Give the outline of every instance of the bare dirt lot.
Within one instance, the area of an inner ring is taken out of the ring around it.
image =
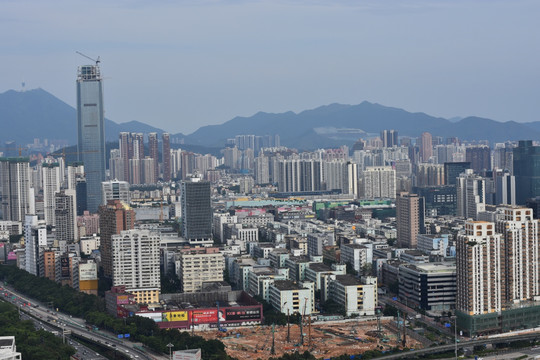
[[[387,350],[401,345],[395,330],[391,330],[390,321],[386,320],[381,322],[383,336],[377,336],[377,321],[359,322],[324,323],[315,323],[311,325],[311,331],[306,324],[303,329],[304,337],[303,346],[301,337],[299,325],[290,325],[290,342],[287,341],[287,326],[276,326],[274,335],[275,343],[275,355],[271,355],[272,341],[272,326],[263,326],[250,328],[230,329],[225,333],[214,331],[196,333],[208,339],[219,338],[225,345],[228,354],[240,360],[254,360],[258,358],[265,359],[271,356],[280,356],[287,352],[304,351],[309,350],[314,356],[327,358],[344,354],[355,355],[373,349]],[[419,343],[407,336],[406,346],[410,348],[419,347]]]

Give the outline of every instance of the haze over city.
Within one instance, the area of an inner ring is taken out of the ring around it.
[[[100,56],[105,85],[105,109],[107,117],[117,122],[137,120],[174,132],[190,133],[204,125],[222,123],[236,116],[249,116],[259,111],[271,112],[300,111],[331,103],[357,104],[365,100],[448,118],[473,115],[504,121],[528,122],[537,120],[536,100],[540,85],[537,63],[540,46],[537,16],[540,6],[537,1],[343,1],[321,2],[287,1],[228,2],[198,1],[169,2],[165,1],[44,1],[1,1],[0,92],[15,89],[43,88],[71,105],[75,105],[75,78],[77,66],[92,63],[74,52],[80,51],[93,58]]]

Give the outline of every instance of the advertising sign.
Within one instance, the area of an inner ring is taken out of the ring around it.
[[[163,322],[170,321],[187,321],[188,319],[188,315],[187,311],[172,311],[168,312],[163,312],[162,315],[162,320]]]
[[[162,315],[160,312],[148,313],[141,312],[134,314],[137,316],[145,317],[151,319],[155,322],[161,322],[162,320]]]
[[[97,275],[97,264],[95,263],[83,263],[79,264],[79,278],[81,281],[90,280],[94,280],[98,278]]]
[[[117,305],[128,304],[129,304],[129,296],[127,295],[120,295],[118,296],[117,297]]]
[[[217,322],[217,309],[208,309],[206,310],[192,310],[191,312],[192,320],[194,324],[201,323],[210,323]]]
[[[245,308],[241,309],[229,308],[225,310],[225,315],[226,321],[249,320],[256,320],[260,319],[261,315],[259,306],[252,308]]]
[[[70,271],[69,262],[69,258],[67,257],[61,257],[61,277],[65,279],[70,277]]]
[[[193,349],[195,350],[190,350],[174,351],[173,354],[173,360],[201,360],[201,349]]]

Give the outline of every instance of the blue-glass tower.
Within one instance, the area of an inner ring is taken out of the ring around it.
[[[103,92],[102,80],[98,64],[80,66],[78,70],[77,83],[77,107],[78,129],[78,154],[79,158],[84,164],[87,192],[87,210],[95,214],[102,200],[101,187],[101,182],[105,180],[105,145],[104,122]]]

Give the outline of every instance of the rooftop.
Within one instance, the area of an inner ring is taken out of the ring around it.
[[[318,272],[327,272],[332,271],[332,268],[329,266],[323,263],[311,263],[309,266],[310,269],[315,271]]]
[[[336,281],[343,285],[348,286],[362,285],[362,282],[357,278],[351,275],[347,275],[349,274],[345,275],[337,275],[336,277]]]
[[[291,290],[295,290],[302,289],[299,285],[294,282],[290,280],[276,280],[273,285],[275,287],[279,290],[284,291]]]

